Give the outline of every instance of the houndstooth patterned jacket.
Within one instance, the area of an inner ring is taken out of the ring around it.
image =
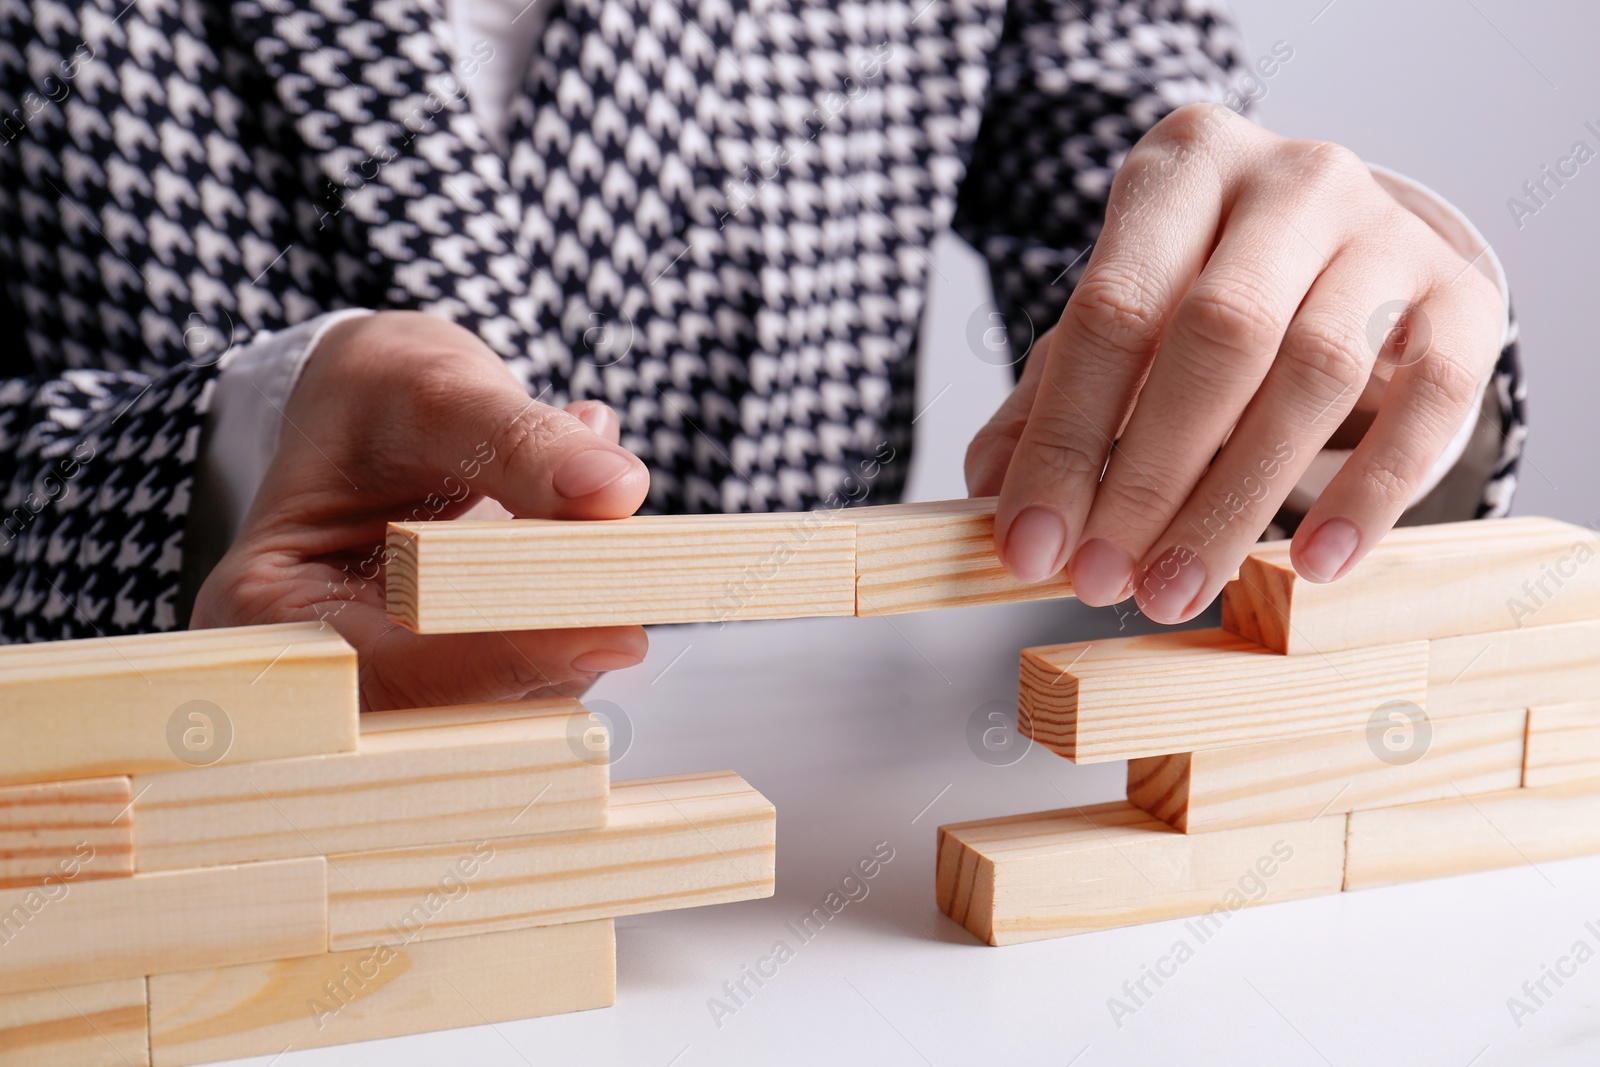
[[[474,329],[546,400],[605,399],[621,413],[624,443],[651,466],[653,510],[797,510],[827,499],[853,470],[892,454],[873,490],[877,500],[897,497],[909,457],[915,345],[934,235],[951,225],[988,258],[999,305],[1043,328],[1056,318],[1098,229],[1111,177],[1127,149],[1163,115],[1190,101],[1223,99],[1237,62],[1237,36],[1214,0],[874,0],[571,0],[552,9],[502,152],[481,129],[463,97],[442,0],[0,0],[0,314],[9,330],[0,358],[0,640],[19,641],[179,628],[175,604],[204,413],[223,351],[338,307],[417,308]],[[1521,439],[1521,392],[1513,343],[1495,372],[1504,447],[1479,512],[1505,511]]]

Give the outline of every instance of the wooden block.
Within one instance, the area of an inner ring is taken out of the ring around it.
[[[0,888],[40,884],[49,875],[88,879],[128,875],[133,871],[130,778],[109,778],[0,787]]]
[[[1600,539],[1593,531],[1551,519],[1529,518],[1472,521],[1392,530],[1348,575],[1331,584],[1309,583],[1297,575],[1290,562],[1288,540],[1260,545],[1240,568],[1239,578],[1225,587],[1222,599],[1222,628],[1277,651],[1293,654],[1336,651],[1372,645],[1553,624],[1600,617],[1600,566],[1593,566]]]
[[[845,509],[838,516],[856,525],[857,615],[870,616],[953,607],[1073,596],[1070,580],[1065,571],[1048,581],[1030,585],[1011,578],[994,551],[995,497],[961,500]]]
[[[1600,853],[1600,786],[1595,783],[1569,783],[1351,813],[1345,889],[1359,889]]]
[[[562,698],[476,706],[370,713],[362,717],[360,746],[357,752],[139,776],[134,779],[137,864],[140,870],[159,870],[506,837],[605,824],[609,776],[605,750],[591,753],[583,744],[586,729],[604,730],[576,700]]]
[[[1239,747],[1135,759],[1128,764],[1128,801],[1182,831],[1192,833],[1313,818],[1322,815],[1514,788],[1521,784],[1526,712],[1517,710],[1428,721],[1405,738],[1422,753],[1414,762],[1394,763],[1381,730],[1374,739],[1367,728]],[[1430,731],[1425,739],[1416,734],[1418,729]]]
[[[294,959],[159,976],[150,980],[151,1043],[156,1067],[173,1067],[253,1056],[275,1056],[292,1047],[297,1050],[495,1023],[610,1006],[615,999],[615,947],[612,921],[598,920],[412,944],[387,945]]]
[[[0,647],[0,784],[91,778],[189,767],[219,762],[234,763],[354,750],[359,706],[356,653],[332,628],[309,622],[153,634]]]
[[[1240,907],[1339,892],[1344,860],[1345,815],[1328,815],[1314,820],[1183,835],[1129,803],[1118,802],[944,826],[939,829],[936,885],[939,908],[988,944],[1003,945],[1188,916],[1201,916],[1186,927],[1204,941]]]
[[[1522,786],[1537,787],[1579,781],[1600,780],[1600,700],[1530,708]]]
[[[150,1062],[145,978],[131,978],[79,986],[0,994],[0,1067],[148,1067]]]
[[[329,857],[330,945],[334,949],[357,948],[386,941],[428,940],[501,930],[667,910],[770,896],[774,886],[775,812],[770,802],[729,771],[615,783],[606,827],[448,846],[431,846]]]
[[[1287,739],[1362,727],[1381,705],[1398,700],[1424,705],[1429,645],[1415,642],[1303,657],[1282,657],[1218,629],[1171,632],[1025,649],[1022,655],[1019,718],[1021,732],[1078,763],[1134,758]]]
[[[387,602],[391,619],[421,633],[462,632],[853,615],[855,607],[855,526],[827,512],[642,517],[605,521],[518,520],[392,523],[388,532]]]
[[[33,990],[204,967],[313,954],[327,950],[326,862],[320,856],[250,865],[146,874],[84,882],[54,878],[43,886],[0,890],[0,992]]]
[[[1430,667],[1427,709],[1434,716],[1465,714],[1510,706],[1569,703],[1585,700],[1600,691],[1600,620],[1596,620],[1442,639],[1430,642]]]

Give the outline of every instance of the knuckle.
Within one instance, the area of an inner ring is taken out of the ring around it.
[[[1162,332],[1163,318],[1161,304],[1149,287],[1135,274],[1113,269],[1081,281],[1068,304],[1067,313],[1076,332],[1104,350],[1146,352],[1155,346]]]
[[[1365,337],[1326,318],[1312,318],[1297,325],[1290,342],[1284,349],[1283,360],[1292,382],[1304,393],[1320,403],[1331,403],[1340,397],[1358,389],[1364,384],[1369,370]]]
[[[1182,501],[1182,494],[1173,487],[1135,477],[1131,478],[1109,478],[1101,484],[1096,494],[1095,503],[1097,510],[1103,506],[1121,523],[1128,523],[1144,529],[1151,527],[1164,528]]]
[[[1029,425],[1027,442],[1029,469],[1037,470],[1049,484],[1097,481],[1104,463],[1104,454],[1076,429],[1057,416],[1036,417]]]
[[[1477,394],[1478,376],[1457,360],[1441,355],[1421,362],[1413,385],[1423,404],[1452,418],[1471,404]]]
[[[1409,505],[1416,482],[1415,465],[1405,454],[1397,450],[1386,448],[1375,453],[1364,465],[1361,472],[1361,483],[1363,488],[1374,495],[1392,510],[1402,509]]]
[[[1259,285],[1242,279],[1229,279],[1227,283],[1211,282],[1190,292],[1179,315],[1182,335],[1201,349],[1232,364],[1250,368],[1269,362],[1276,351],[1279,329],[1270,310],[1270,304]]]
[[[1175,110],[1156,123],[1141,140],[1139,144],[1169,152],[1185,153],[1204,149],[1210,142],[1219,125],[1234,118],[1233,113],[1220,104],[1201,102],[1186,105]]]
[[[527,464],[540,462],[543,456],[560,440],[584,428],[582,423],[573,416],[542,404],[530,405],[515,417],[502,424],[490,440],[503,470],[525,469]]]
[[[1370,172],[1358,154],[1343,145],[1326,141],[1299,141],[1290,143],[1291,158],[1295,161],[1299,179],[1324,189],[1344,187],[1371,181]]]

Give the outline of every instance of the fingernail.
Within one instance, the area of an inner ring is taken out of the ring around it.
[[[1180,622],[1206,582],[1206,573],[1203,561],[1185,546],[1175,546],[1147,568],[1141,577],[1136,590],[1138,604],[1145,615],[1157,622],[1167,624]]]
[[[634,463],[625,455],[602,448],[592,448],[575,453],[562,463],[553,476],[552,483],[557,493],[569,499],[585,497],[604,488],[634,469]]]
[[[1346,520],[1337,518],[1326,521],[1308,539],[1300,553],[1300,572],[1311,581],[1322,583],[1331,582],[1354,555],[1360,543],[1360,534],[1354,525]]]
[[[1067,536],[1067,529],[1063,518],[1047,508],[1035,506],[1024,509],[1012,522],[1007,532],[1004,548],[1006,566],[1016,578],[1026,583],[1035,583],[1045,580],[1060,570]]]
[[[1072,585],[1077,598],[1092,606],[1107,606],[1125,599],[1135,563],[1131,556],[1110,542],[1096,538],[1085,543],[1077,549],[1071,564]]]
[[[634,666],[643,661],[641,657],[633,653],[620,650],[598,649],[584,652],[571,661],[571,668],[581,673],[600,673]]]

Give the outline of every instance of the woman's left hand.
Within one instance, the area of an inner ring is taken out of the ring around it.
[[[1282,139],[1219,106],[1192,104],[1165,118],[1132,149],[1113,186],[1104,229],[1057,326],[1040,340],[1014,392],[970,446],[965,470],[973,495],[999,494],[995,536],[1001,560],[1018,579],[1039,582],[1068,566],[1078,596],[1101,606],[1134,596],[1145,615],[1165,624],[1192,619],[1218,594],[1318,451],[1340,430],[1360,443],[1298,527],[1291,556],[1298,573],[1317,583],[1340,578],[1391,528],[1466,418],[1501,347],[1505,310],[1496,286],[1381,187],[1356,155],[1338,145]]]

